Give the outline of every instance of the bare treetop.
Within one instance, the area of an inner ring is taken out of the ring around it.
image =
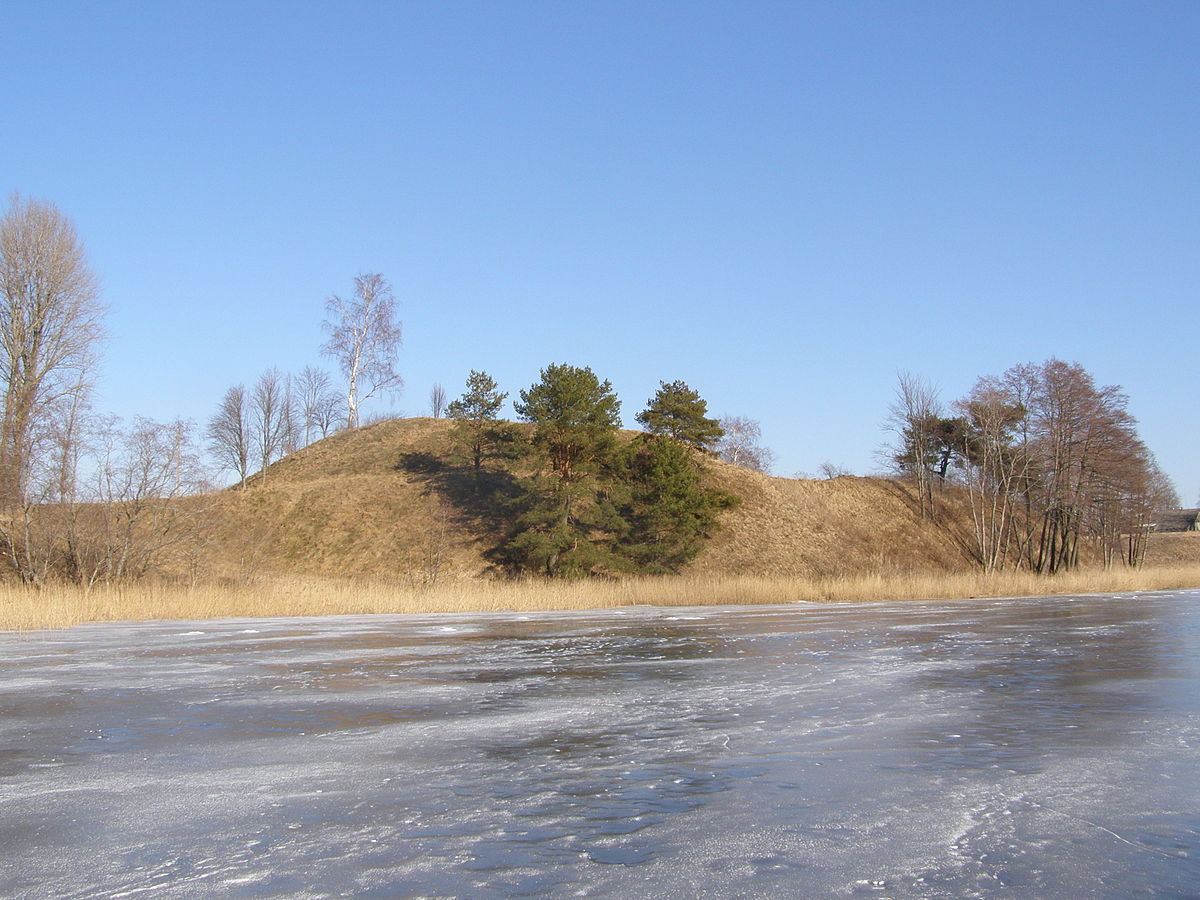
[[[332,388],[330,376],[324,371],[314,366],[308,365],[300,372],[295,381],[297,398],[303,433],[304,444],[310,443],[314,432],[319,433],[321,438],[328,437],[338,419],[338,408],[341,403],[341,396]]]
[[[52,204],[13,195],[0,223],[0,379],[3,383],[3,421],[0,427],[0,501],[17,504],[27,499],[29,473],[37,455],[38,426],[51,420],[60,408],[76,406],[90,393],[104,313],[96,281],[73,223]]]
[[[923,517],[933,512],[932,457],[936,456],[936,433],[943,416],[938,388],[922,376],[903,371],[898,373],[895,398],[889,409],[887,427],[899,436],[899,445],[892,457],[892,462],[900,473],[914,477],[917,486],[921,513]]]
[[[334,293],[326,301],[327,320],[323,323],[329,337],[322,351],[337,360],[347,380],[347,423],[350,428],[357,427],[360,419],[359,410],[360,404],[381,391],[395,392],[403,388],[403,380],[395,369],[396,358],[402,342],[402,325],[396,318],[396,303],[390,284],[380,273],[357,275],[353,297],[345,299]]]
[[[435,383],[431,389],[430,394],[430,407],[433,418],[437,419],[441,418],[446,409],[447,399],[445,390],[440,383]]]
[[[716,448],[718,456],[725,461],[738,466],[767,474],[769,474],[775,459],[775,454],[771,449],[759,444],[762,434],[760,425],[757,421],[741,416],[724,416],[719,421],[723,434]]]
[[[223,466],[228,466],[237,472],[240,485],[244,485],[249,469],[250,446],[252,437],[249,405],[245,386],[240,384],[229,388],[221,402],[217,412],[209,421],[206,431],[209,441],[209,448]]]

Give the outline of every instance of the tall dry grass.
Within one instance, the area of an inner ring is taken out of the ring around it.
[[[190,586],[150,582],[100,587],[88,592],[67,585],[37,590],[11,585],[0,587],[0,630],[59,629],[92,622],[333,615],[352,614],[593,609],[635,605],[672,606],[782,604],[802,602],[867,602],[891,600],[954,599],[1122,592],[1200,587],[1200,564],[1165,567],[1079,571],[1051,577],[1026,573],[876,574],[824,578],[691,576],[579,582],[462,580],[427,586],[396,582],[288,577],[231,585],[206,583]]]

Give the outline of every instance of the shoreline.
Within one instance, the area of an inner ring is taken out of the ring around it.
[[[372,579],[334,579],[281,575],[241,584],[202,583],[186,585],[152,581],[94,587],[90,592],[73,585],[51,586],[40,590],[12,584],[0,586],[0,632],[59,630],[85,624],[173,620],[190,621],[233,618],[317,617],[341,615],[456,613],[602,609],[629,606],[706,606],[783,605],[800,602],[836,603],[1007,598],[1200,588],[1200,564],[1140,568],[1086,569],[1050,576],[1019,572],[997,573],[871,573],[820,578],[765,576],[667,576],[599,581],[492,581],[481,579],[449,580],[430,585]]]

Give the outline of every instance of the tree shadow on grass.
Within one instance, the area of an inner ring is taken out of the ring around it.
[[[912,513],[915,518],[926,521],[944,535],[949,542],[967,559],[975,563],[979,562],[978,551],[974,544],[969,522],[962,521],[960,517],[947,513],[945,508],[947,499],[944,493],[946,489],[942,484],[935,487],[934,500],[931,511],[923,513],[915,485],[910,481],[899,479],[887,479],[882,482],[888,493],[900,500]]]
[[[447,502],[453,510],[456,523],[474,530],[488,532],[498,541],[511,528],[513,517],[513,501],[522,494],[519,478],[510,472],[485,469],[476,470],[471,464],[458,464],[426,452],[406,452],[401,455],[394,469],[405,473]]]

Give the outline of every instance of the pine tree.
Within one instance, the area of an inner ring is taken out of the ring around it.
[[[458,439],[466,445],[471,456],[477,482],[481,473],[484,460],[497,452],[500,447],[511,441],[512,437],[508,430],[499,426],[497,422],[498,413],[509,394],[499,391],[496,382],[485,372],[472,370],[467,380],[466,389],[462,397],[451,402],[446,411],[448,417],[456,421],[455,431]]]
[[[675,572],[699,553],[711,531],[717,527],[719,512],[736,504],[738,498],[704,484],[704,471],[693,449],[662,435],[647,436],[631,444],[626,451],[628,498],[620,511],[628,527],[621,540],[621,551],[643,571],[652,574]]]
[[[708,450],[723,436],[724,432],[720,424],[715,420],[707,417],[707,403],[683,381],[675,381],[669,384],[662,381],[654,398],[648,401],[647,409],[637,415],[637,420],[652,434],[665,435],[699,449]]]
[[[501,554],[513,568],[542,571],[549,575],[580,576],[625,565],[611,550],[612,536],[626,529],[616,514],[607,488],[612,478],[620,404],[608,381],[601,382],[590,369],[554,363],[541,371],[541,381],[520,392],[521,401],[513,405],[521,418],[534,425],[533,445],[544,453],[550,473],[527,480],[522,496],[516,501],[519,509],[514,529]]]
[[[553,364],[542,370],[540,382],[520,392],[521,402],[514,404],[518,416],[535,426],[534,442],[547,452],[552,470],[563,483],[570,483],[593,473],[613,451],[616,430],[620,425],[620,402],[613,392],[609,381],[600,382],[590,368]]]

